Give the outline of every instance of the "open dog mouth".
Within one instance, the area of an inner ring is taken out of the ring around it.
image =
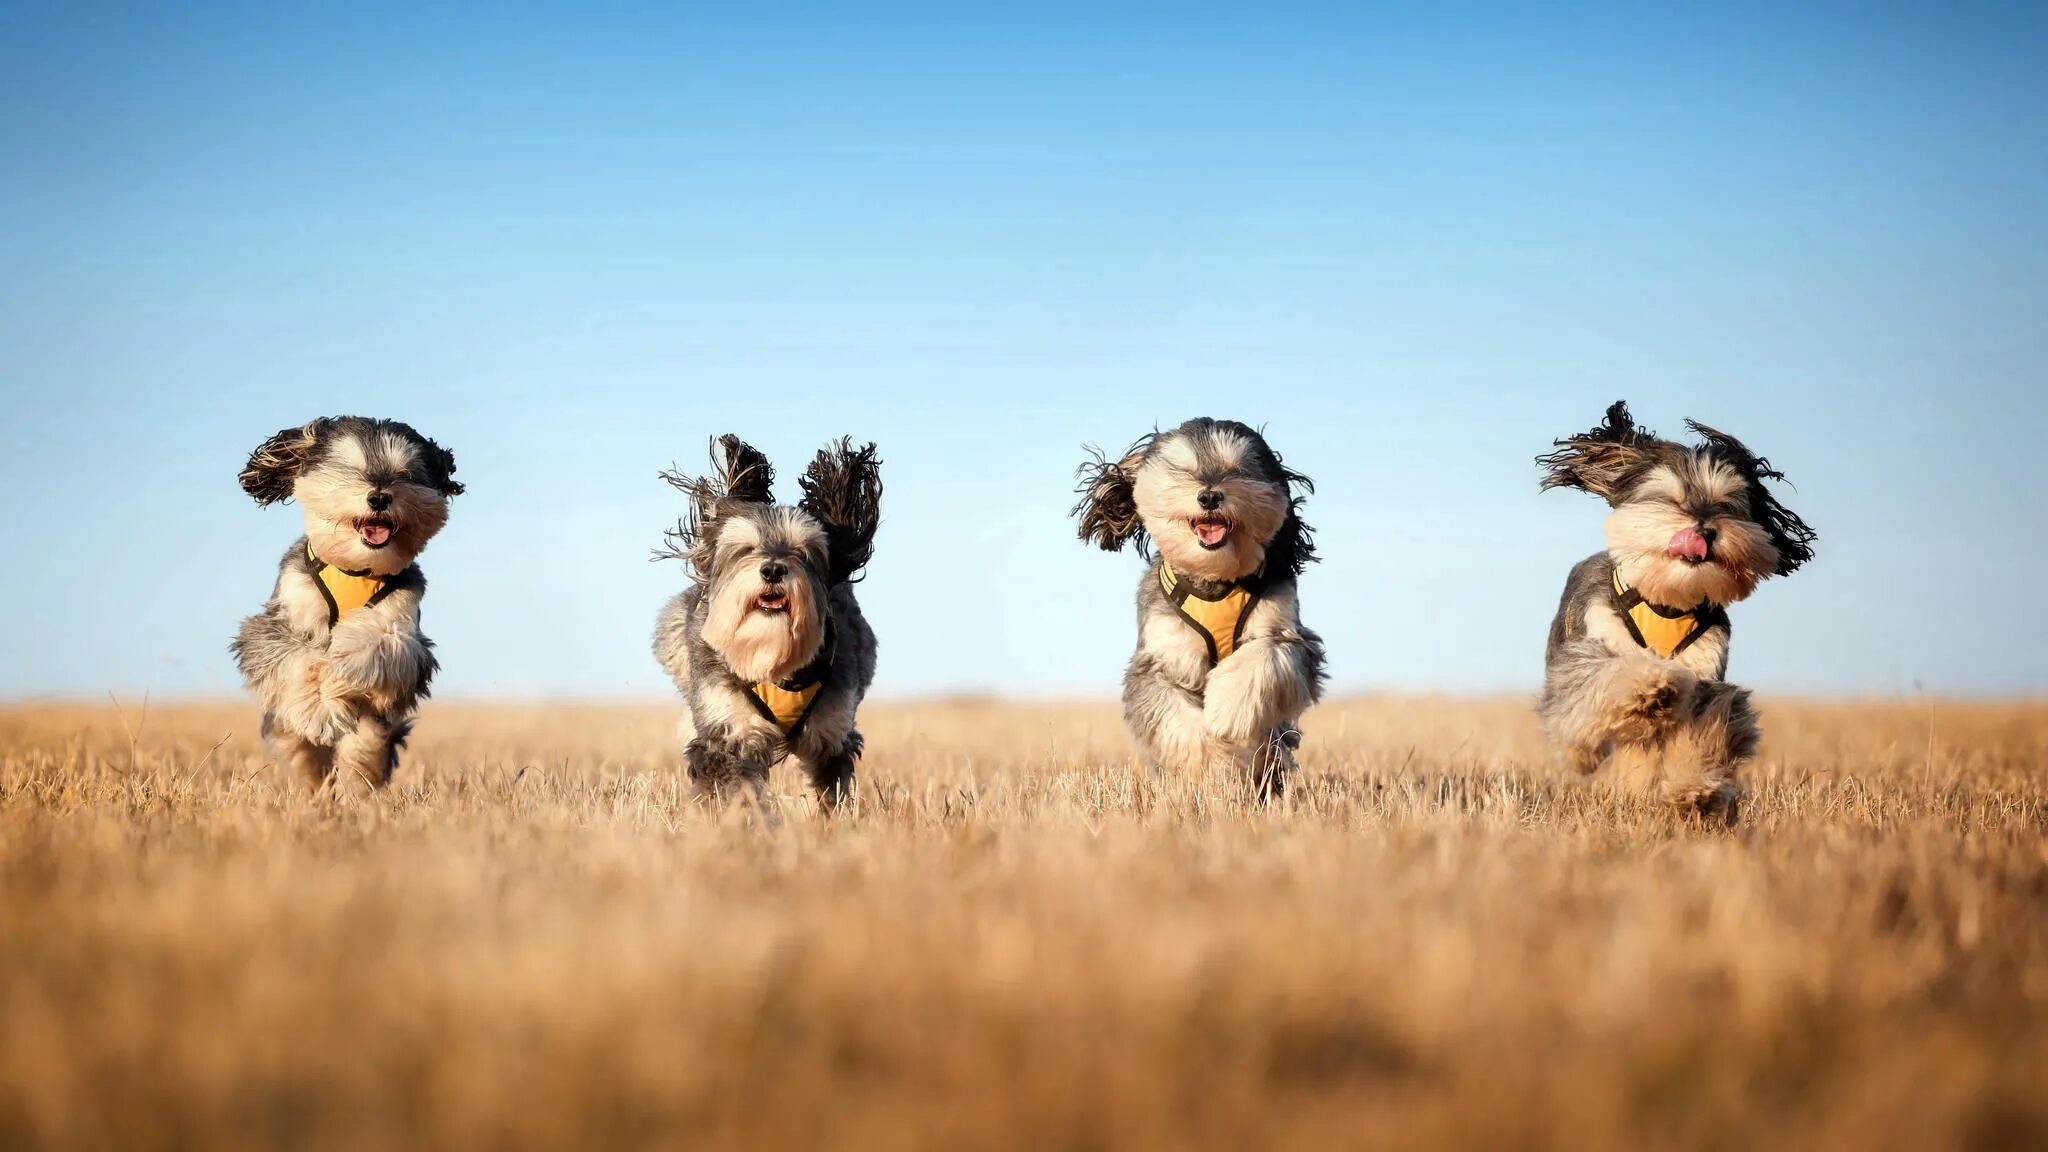
[[[1190,522],[1190,526],[1200,546],[1207,550],[1215,550],[1224,546],[1227,542],[1233,527],[1228,519],[1218,514],[1209,513],[1193,518]]]
[[[389,543],[395,527],[393,520],[388,516],[380,514],[359,518],[355,521],[354,526],[362,543],[370,549],[380,549]]]
[[[789,604],[788,594],[784,589],[777,587],[768,587],[757,596],[754,606],[755,610],[770,613],[779,613],[787,611]]]

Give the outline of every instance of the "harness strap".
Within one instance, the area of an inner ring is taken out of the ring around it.
[[[1212,665],[1231,655],[1239,644],[1253,608],[1260,599],[1259,594],[1241,583],[1232,583],[1222,595],[1212,598],[1200,595],[1190,583],[1181,579],[1168,563],[1162,560],[1160,570],[1161,589],[1178,615],[1205,640]]]
[[[763,718],[774,724],[784,735],[785,739],[794,739],[807,721],[822,691],[825,674],[831,664],[836,648],[836,632],[828,620],[825,638],[816,657],[796,674],[780,682],[762,681],[748,685],[747,698]]]
[[[1626,585],[1617,567],[1613,573],[1613,586],[1618,598],[1622,621],[1634,642],[1664,658],[1674,658],[1692,645],[1717,622],[1716,610],[1705,602],[1690,610],[1673,610],[1647,601],[1638,590]]]
[[[343,616],[359,609],[379,603],[392,589],[390,578],[365,571],[350,571],[322,561],[307,542],[308,561],[315,565],[314,582],[327,606],[329,627],[335,626]]]

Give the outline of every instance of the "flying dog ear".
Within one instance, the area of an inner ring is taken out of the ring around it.
[[[295,480],[309,458],[328,422],[324,417],[299,427],[283,429],[267,439],[253,451],[239,475],[240,486],[262,507],[292,498]]]
[[[1134,487],[1137,472],[1160,433],[1155,431],[1140,438],[1117,460],[1111,461],[1097,448],[1090,445],[1087,449],[1093,458],[1077,470],[1079,500],[1070,513],[1079,519],[1078,535],[1081,540],[1094,543],[1104,551],[1116,552],[1135,539],[1141,552],[1146,550],[1148,542],[1135,500]]]
[[[422,437],[424,456],[431,484],[446,498],[462,494],[466,489],[464,484],[453,479],[456,463],[453,454],[431,439]]]
[[[882,486],[876,449],[872,442],[857,450],[851,447],[850,437],[842,437],[838,443],[820,450],[799,481],[803,494],[799,506],[825,526],[830,556],[828,583],[835,585],[857,580],[871,557],[873,538],[878,528]]]
[[[1603,422],[1588,432],[1553,442],[1557,450],[1537,457],[1536,462],[1548,471],[1541,484],[1542,491],[1563,486],[1577,488],[1605,498],[1610,504],[1619,504],[1639,475],[1655,461],[1650,447],[1656,442],[1655,434],[1634,424],[1625,401],[1617,401],[1607,409]]]
[[[1736,438],[1695,421],[1687,420],[1688,427],[1705,441],[1715,455],[1737,470],[1745,479],[1752,518],[1766,533],[1780,558],[1773,574],[1779,576],[1788,575],[1813,558],[1812,544],[1818,535],[1798,515],[1780,503],[1764,481],[1785,480],[1784,474],[1772,468],[1767,459],[1757,456]]]
[[[1271,579],[1283,574],[1297,579],[1308,564],[1320,559],[1314,552],[1313,529],[1299,515],[1308,494],[1314,493],[1314,483],[1307,476],[1282,466],[1281,471],[1289,490],[1289,510],[1281,526],[1267,545],[1266,557],[1261,569],[1262,578]],[[1279,455],[1274,453],[1275,464],[1279,463]]]
[[[655,550],[654,559],[686,559],[700,581],[710,579],[714,547],[722,506],[732,503],[772,504],[773,467],[766,456],[731,433],[713,439],[710,450],[712,473],[694,478],[672,468],[658,474],[661,478],[690,498],[688,514],[664,534],[665,548]]]

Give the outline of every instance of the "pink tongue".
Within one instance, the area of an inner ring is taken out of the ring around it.
[[[390,527],[383,525],[374,524],[366,526],[362,529],[361,534],[366,543],[373,545],[383,545],[388,541],[390,534]]]
[[[1673,535],[1666,549],[1669,555],[1691,560],[1706,560],[1710,554],[1707,540],[1695,528],[1685,528]]]
[[[1220,542],[1226,537],[1228,530],[1227,524],[1203,523],[1195,526],[1198,537],[1203,544],[1212,546]]]

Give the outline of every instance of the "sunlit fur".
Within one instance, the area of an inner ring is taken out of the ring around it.
[[[242,487],[262,505],[297,499],[307,532],[285,551],[270,599],[261,612],[246,619],[230,649],[263,707],[262,734],[275,761],[315,784],[378,787],[387,782],[438,664],[418,622],[426,581],[414,560],[448,521],[448,499],[462,491],[451,454],[403,423],[336,416],[278,432],[253,451],[240,476]],[[322,564],[385,578],[383,597],[332,622],[316,579]],[[381,545],[372,539],[367,526],[380,530]]]
[[[1539,458],[1546,488],[1573,486],[1605,498],[1613,508],[1606,521],[1606,549],[1573,567],[1550,630],[1541,716],[1548,735],[1566,763],[1583,773],[1604,770],[1615,783],[1718,818],[1733,818],[1741,793],[1738,769],[1754,755],[1760,733],[1748,691],[1726,682],[1731,624],[1722,608],[1746,599],[1764,579],[1793,572],[1810,558],[1814,533],[1765,486],[1781,475],[1732,437],[1699,424],[1690,425],[1704,442],[1683,446],[1635,426],[1624,403],[1616,403],[1592,431],[1555,442],[1557,450]],[[1667,659],[1635,642],[1614,584],[1615,574],[1652,605],[1693,614],[1705,627],[1690,644]]]
[[[1746,483],[1708,448],[1693,448],[1680,460],[1651,467],[1605,520],[1608,551],[1620,569],[1624,580],[1654,603],[1675,608],[1690,608],[1704,602],[1723,606],[1746,599],[1780,562],[1767,534],[1750,518]],[[1693,563],[1670,555],[1668,549],[1675,535],[1690,527],[1715,533],[1710,559]]]
[[[301,507],[308,538],[321,559],[345,569],[387,575],[403,570],[420,554],[448,520],[447,498],[429,479],[420,459],[421,447],[391,429],[375,429],[335,436],[295,479],[292,494]],[[381,513],[392,521],[390,540],[380,548],[368,547],[357,527],[364,519],[379,514],[367,504],[373,490],[387,493],[393,502]]]
[[[778,681],[795,674],[815,657],[824,635],[822,604],[824,589],[815,573],[823,569],[825,546],[823,528],[806,513],[791,507],[753,507],[736,513],[722,525],[716,546],[717,562],[708,596],[703,638],[737,676],[750,681]],[[785,605],[772,612],[757,607],[761,596],[769,586],[762,576],[762,565],[771,562],[785,563],[789,573],[775,585],[786,595]]]
[[[1124,676],[1125,722],[1149,760],[1160,766],[1191,773],[1226,773],[1248,781],[1261,797],[1280,793],[1293,764],[1301,714],[1319,698],[1324,678],[1322,641],[1299,621],[1297,582],[1301,569],[1314,558],[1309,531],[1296,510],[1309,480],[1287,468],[1258,432],[1237,422],[1196,419],[1170,431],[1146,436],[1114,462],[1100,458],[1083,468],[1077,514],[1082,538],[1113,552],[1134,541],[1152,556],[1138,587],[1138,644]],[[1207,641],[1180,616],[1159,585],[1161,563],[1170,563],[1179,578],[1204,595],[1219,596],[1238,586],[1256,593],[1236,649],[1220,661],[1213,661]],[[1194,522],[1220,516],[1229,531],[1212,549],[1202,546]]]
[[[1239,580],[1259,570],[1265,559],[1267,545],[1291,510],[1291,493],[1284,477],[1247,467],[1248,439],[1227,427],[1220,426],[1196,432],[1163,436],[1138,463],[1132,488],[1137,508],[1153,544],[1179,572],[1222,583]],[[1196,500],[1204,490],[1221,493],[1225,502],[1216,510],[1233,525],[1223,546],[1214,550],[1202,547],[1192,523],[1206,511]]]
[[[693,787],[710,796],[762,800],[772,765],[789,758],[808,776],[821,805],[835,806],[854,796],[856,763],[864,745],[856,727],[857,709],[873,679],[878,645],[854,595],[854,585],[869,556],[879,519],[879,466],[872,445],[857,450],[844,440],[818,454],[801,481],[805,497],[795,506],[773,503],[773,468],[759,452],[729,435],[713,445],[714,473],[699,478],[664,472],[664,478],[691,497],[691,511],[662,554],[688,560],[694,582],[663,605],[651,648],[685,699],[686,710],[678,729]],[[812,679],[821,686],[804,721],[789,733],[760,713],[751,696],[754,684]],[[771,589],[782,592],[781,605],[763,605]]]

